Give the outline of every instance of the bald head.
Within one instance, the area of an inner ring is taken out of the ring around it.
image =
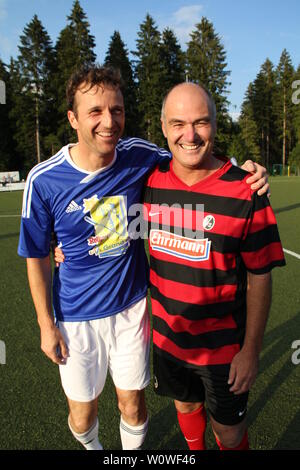
[[[218,162],[214,161],[213,152],[214,140],[216,133],[215,106],[210,94],[202,87],[193,83],[182,83],[172,88],[164,100],[162,111],[162,131],[168,142],[169,148],[173,156],[173,169],[179,176],[190,172],[194,173],[210,171],[216,167]]]
[[[163,100],[161,113],[161,117],[162,121],[166,122],[166,110],[169,100],[173,101],[174,100],[180,103],[184,95],[188,95],[197,97],[201,96],[203,100],[207,101],[210,112],[212,122],[216,122],[216,107],[213,99],[211,94],[203,86],[190,82],[184,82],[177,85],[170,89]]]

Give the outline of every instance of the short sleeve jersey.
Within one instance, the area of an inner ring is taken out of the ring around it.
[[[192,186],[186,186],[173,172],[172,165],[155,169],[147,181],[144,200],[144,216],[149,229],[150,280],[153,323],[153,338],[154,348],[158,354],[190,367],[212,366],[230,363],[242,345],[245,332],[246,314],[246,291],[247,271],[257,275],[267,273],[276,266],[283,266],[285,261],[274,214],[267,196],[258,196],[245,181],[249,174],[233,165],[223,157],[223,166],[211,175]]]
[[[65,261],[55,270],[53,284],[53,305],[56,319],[66,321],[77,321],[90,320],[113,315],[125,309],[146,295],[148,283],[148,267],[143,240],[131,233],[136,227],[135,221],[139,215],[137,206],[140,202],[146,175],[159,161],[170,158],[168,152],[140,139],[132,138],[119,141],[112,163],[104,169],[91,173],[82,170],[75,165],[70,157],[69,146],[63,147],[56,155],[33,168],[28,176],[24,192],[20,235],[18,252],[20,256],[28,258],[43,258],[49,254],[52,230],[56,233],[57,240],[65,255]]]

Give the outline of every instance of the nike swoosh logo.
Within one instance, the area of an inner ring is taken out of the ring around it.
[[[237,414],[239,414],[239,416],[241,416],[245,413],[247,409],[245,409]]]
[[[149,216],[151,216],[149,217],[162,214],[162,212],[149,212]]]

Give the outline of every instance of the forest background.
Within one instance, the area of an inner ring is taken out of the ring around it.
[[[112,33],[103,63],[119,68],[126,85],[124,94],[126,110],[126,124],[125,135],[145,138],[163,147],[167,146],[160,128],[160,117],[162,98],[170,87],[182,81],[191,81],[200,83],[210,90],[216,102],[218,131],[215,147],[215,153],[236,157],[239,163],[250,158],[264,165],[272,174],[275,164],[281,165],[280,173],[289,166],[297,175],[300,165],[300,64],[294,65],[287,50],[283,48],[278,64],[273,64],[268,57],[261,66],[254,80],[250,82],[245,92],[238,119],[234,119],[229,111],[230,77],[227,62],[227,54],[221,39],[212,22],[204,16],[194,25],[184,52],[174,32],[169,26],[160,31],[154,18],[147,13],[137,32],[135,51],[128,51],[118,29]],[[83,65],[91,65],[98,62],[95,51],[96,39],[91,33],[89,20],[79,1],[75,0],[66,21],[65,26],[60,32],[54,45],[46,29],[36,14],[24,28],[19,40],[17,57],[11,57],[9,63],[4,63],[0,56],[0,85],[5,86],[5,106],[0,106],[0,171],[19,170],[24,178],[32,166],[56,153],[65,143],[77,141],[67,119],[65,94],[66,84],[72,71]]]

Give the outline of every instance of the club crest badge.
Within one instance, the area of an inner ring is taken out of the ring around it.
[[[204,218],[203,223],[203,229],[207,231],[209,231],[214,227],[215,223],[215,219],[213,215],[208,215]]]

